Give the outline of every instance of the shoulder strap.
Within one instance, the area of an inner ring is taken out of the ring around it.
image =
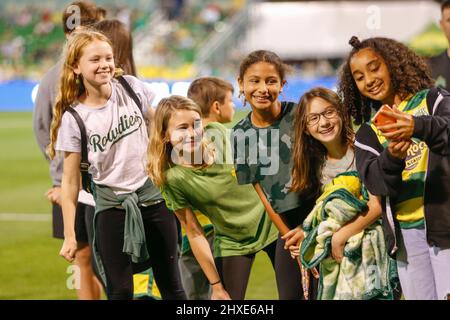
[[[129,94],[136,104],[141,111],[141,113],[143,112],[142,107],[142,105],[137,95],[128,82],[123,76],[118,76],[117,79],[120,82],[127,92]],[[145,120],[145,117],[144,118]]]
[[[67,110],[74,118],[79,126],[81,138],[81,153],[80,170],[82,177],[82,183],[83,189],[92,194],[91,185],[91,180],[88,171],[90,164],[88,160],[87,142],[87,138],[86,129],[84,125],[83,121],[77,112],[70,106]]]

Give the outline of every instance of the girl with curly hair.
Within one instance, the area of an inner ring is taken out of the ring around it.
[[[338,90],[356,123],[361,125],[356,135],[355,148],[356,164],[360,177],[371,193],[382,198],[383,216],[387,246],[390,254],[396,258],[400,281],[406,299],[443,299],[450,291],[450,210],[450,96],[445,90],[435,87],[426,62],[404,45],[394,40],[386,38],[371,38],[361,41],[352,36],[350,43],[353,47],[341,72]],[[390,105],[393,111],[381,111],[383,115],[394,120],[392,124],[376,125],[370,119],[371,114],[385,104]]]

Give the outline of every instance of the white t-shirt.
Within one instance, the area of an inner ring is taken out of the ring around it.
[[[117,80],[113,78],[111,96],[104,106],[100,108],[89,107],[78,102],[74,108],[78,113],[83,121],[87,131],[88,151],[88,159],[91,165],[89,171],[95,183],[109,187],[117,194],[133,192],[143,185],[148,178],[145,172],[148,137],[147,129],[140,110],[132,98]],[[81,152],[81,137],[77,122],[69,112],[64,112],[59,130],[55,149],[59,151],[76,152]],[[146,115],[148,110],[155,95],[143,82],[132,76],[124,76],[141,101],[144,115]]]
[[[351,171],[356,171],[356,164],[355,157],[353,149],[349,147],[345,155],[342,159],[330,161],[331,160],[326,160],[324,167],[322,170],[322,180],[321,178],[322,186],[326,184],[336,177],[338,174]]]
[[[84,190],[80,190],[78,197],[78,202],[92,206],[96,207],[95,206],[95,201],[92,194],[89,193]]]

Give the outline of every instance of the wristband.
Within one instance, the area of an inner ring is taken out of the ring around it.
[[[210,283],[211,286],[221,283],[221,282],[220,278],[219,280],[213,283]]]

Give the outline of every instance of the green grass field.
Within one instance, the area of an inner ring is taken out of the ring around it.
[[[51,238],[51,221],[5,221],[0,219],[0,299],[76,299],[76,291],[67,289],[66,281],[69,276],[66,271],[69,264],[57,255],[62,241]],[[45,191],[51,186],[47,164],[37,145],[32,130],[32,113],[0,113],[0,142],[1,146],[0,161],[0,194],[2,198],[0,202],[0,213],[43,213],[50,214],[52,208],[44,196]],[[276,286],[273,270],[266,255],[262,253],[257,256],[252,272],[247,292],[246,299],[277,299]],[[236,112],[235,122],[242,118],[247,112]]]

